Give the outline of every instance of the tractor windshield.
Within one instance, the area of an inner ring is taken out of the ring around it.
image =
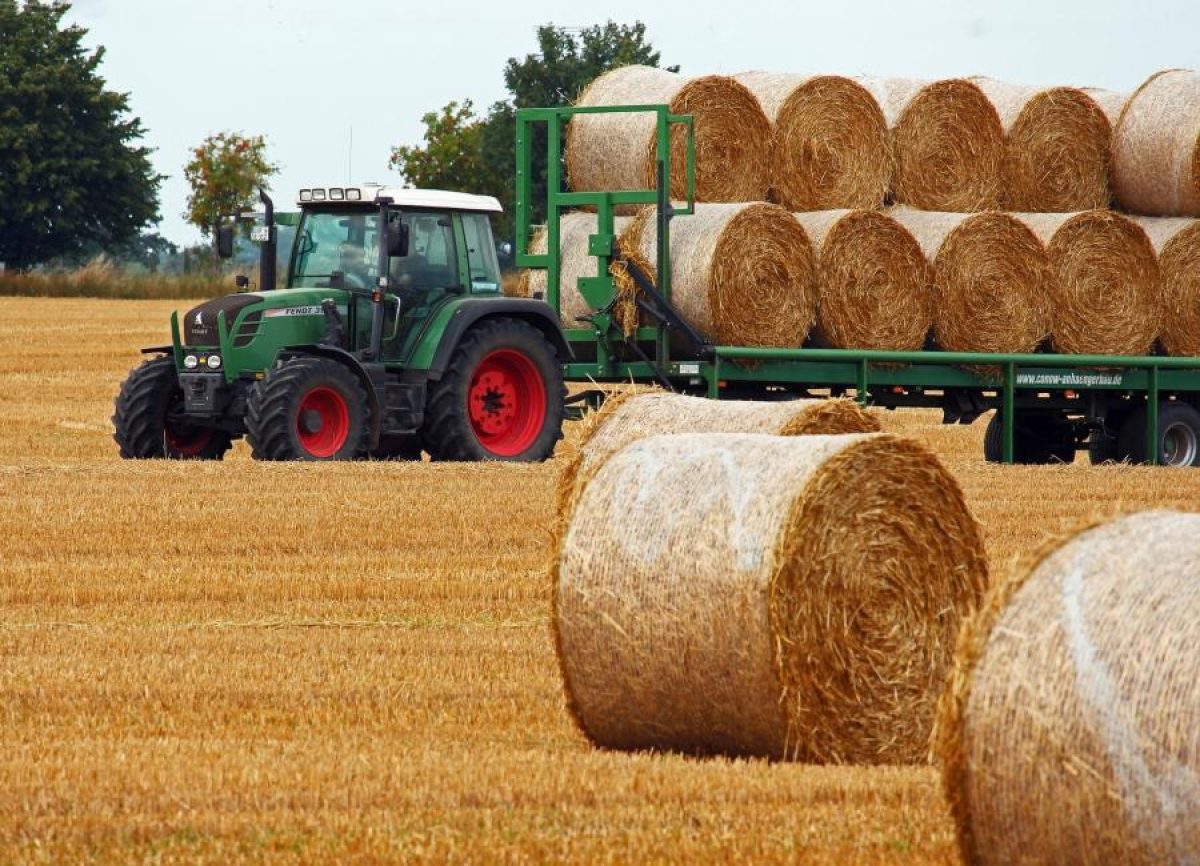
[[[297,236],[289,285],[295,287],[329,287],[366,290],[375,286],[378,275],[378,211],[344,209],[321,211],[305,210]],[[408,256],[390,258],[388,276],[395,288],[421,290],[446,289],[459,284],[457,252],[451,214],[442,210],[390,211],[388,221],[401,221],[408,226],[409,244]],[[468,242],[473,285],[494,287],[498,281],[487,223],[481,228],[471,224]]]
[[[332,211],[305,211],[297,237],[289,285],[295,287],[341,287],[353,289],[368,289],[373,285],[378,261],[378,211],[341,209]]]

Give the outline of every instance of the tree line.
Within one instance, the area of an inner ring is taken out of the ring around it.
[[[130,113],[129,95],[109,90],[99,71],[106,49],[88,50],[83,43],[87,30],[63,21],[71,6],[63,2],[0,0],[0,259],[6,270],[22,271],[49,262],[81,263],[99,254],[152,267],[165,255],[179,250],[154,230],[160,218],[159,189],[165,177],[154,171],[141,120]],[[502,71],[508,97],[479,112],[469,96],[422,115],[423,141],[394,147],[387,162],[411,186],[465,191],[496,196],[506,210],[495,226],[497,238],[513,240],[516,111],[521,108],[570,105],[589,82],[610,68],[630,64],[659,65],[660,56],[647,39],[644,24],[623,25],[611,22],[584,28],[565,28],[549,24],[536,28],[537,51],[507,60]],[[211,242],[221,218],[253,208],[259,186],[267,186],[279,167],[269,160],[264,136],[225,131],[212,134],[193,148],[182,172],[190,187],[185,216]],[[532,182],[536,222],[543,218],[547,166],[535,162]],[[545,152],[545,129],[538,129],[533,146]]]

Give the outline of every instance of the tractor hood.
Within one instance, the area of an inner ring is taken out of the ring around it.
[[[217,324],[218,314],[223,311],[228,328],[232,326],[238,313],[247,307],[265,300],[261,294],[231,294],[230,295],[205,302],[189,310],[183,317],[183,344],[190,346],[214,346],[218,345]]]

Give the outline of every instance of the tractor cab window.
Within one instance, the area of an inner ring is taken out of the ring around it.
[[[295,287],[331,287],[366,290],[374,286],[377,273],[378,251],[378,213],[374,211],[341,209],[332,211],[306,211],[298,231],[291,277],[288,284]]]
[[[444,289],[458,284],[457,260],[452,221],[449,213],[429,211],[410,211],[392,215],[408,226],[408,255],[390,259],[389,276],[392,283],[396,288],[417,290]]]
[[[489,220],[485,213],[468,214],[462,216],[472,290],[495,290],[499,288],[499,268]]]

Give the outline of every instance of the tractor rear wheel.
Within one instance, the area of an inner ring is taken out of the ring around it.
[[[501,318],[486,321],[468,331],[461,339],[441,379],[429,385],[423,436],[426,449],[434,460],[461,460],[540,461],[550,457],[561,434],[566,392],[556,350],[536,327],[519,319]]]
[[[219,429],[194,423],[183,414],[184,395],[179,385],[173,358],[167,356],[148,360],[132,371],[123,384],[115,401],[115,409],[113,417],[114,439],[120,447],[120,457],[127,459],[150,459],[154,458],[220,460],[232,445],[230,434]]]
[[[347,460],[356,458],[365,448],[368,410],[366,393],[355,374],[337,361],[316,357],[299,357],[280,362],[249,390],[245,418],[247,436],[255,459],[279,461],[290,460]]]

